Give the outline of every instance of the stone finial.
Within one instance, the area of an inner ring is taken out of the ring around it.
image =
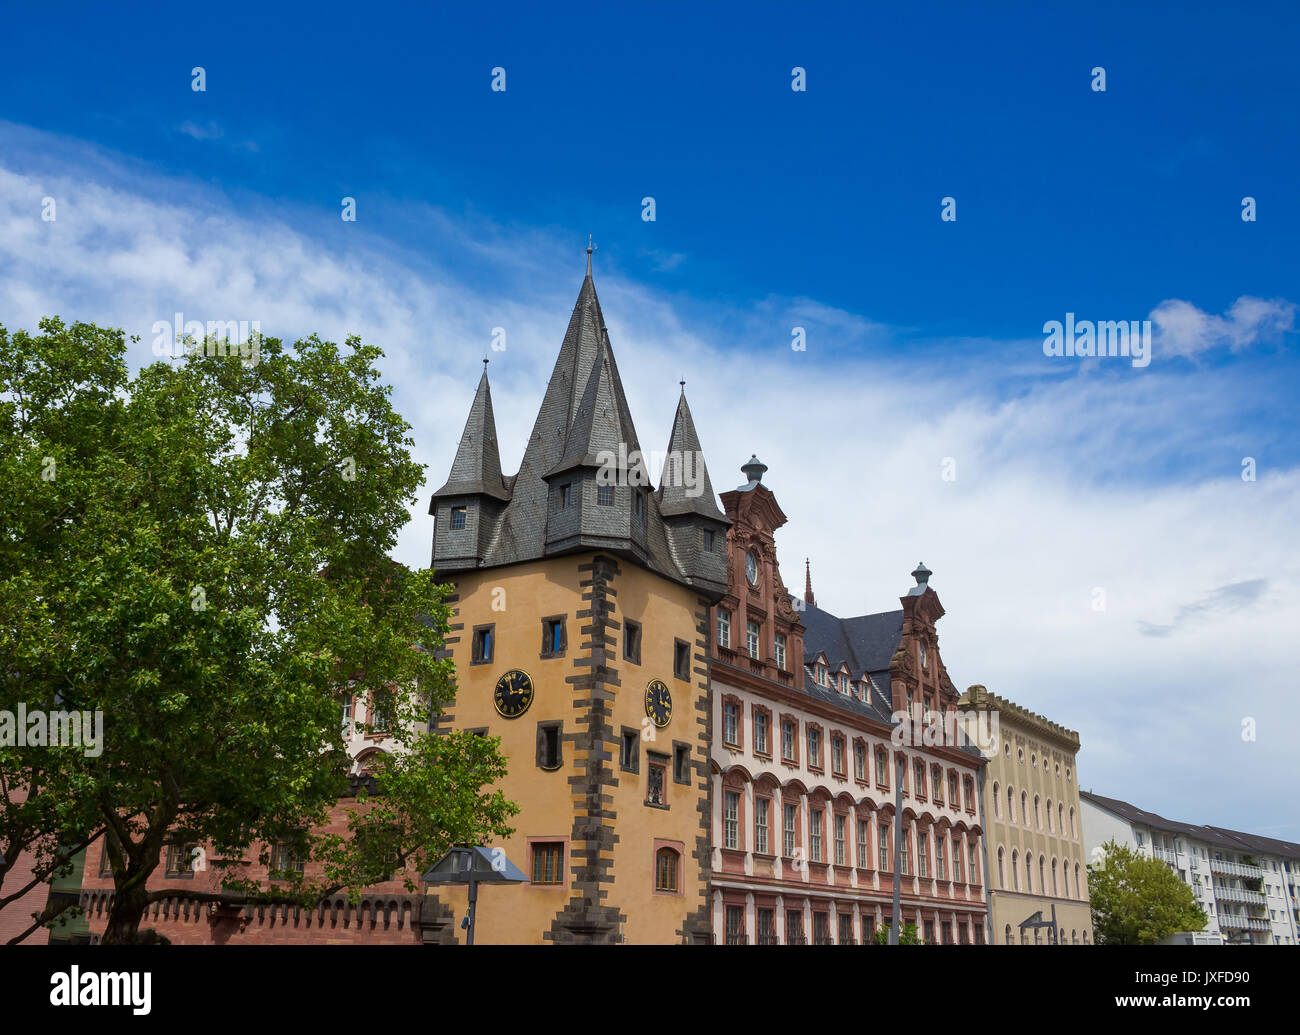
[[[762,476],[769,468],[757,458],[755,454],[752,454],[750,460],[745,463],[741,468],[746,477],[749,484],[761,482]]]

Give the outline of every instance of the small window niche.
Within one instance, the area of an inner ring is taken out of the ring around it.
[[[642,628],[640,623],[629,619],[624,619],[623,658],[635,664],[641,664],[641,650]]]
[[[565,615],[554,615],[542,618],[542,642],[540,655],[542,659],[563,657],[567,649],[567,629]]]
[[[562,723],[557,721],[538,722],[537,733],[537,754],[536,763],[539,768],[546,771],[559,770],[563,766],[562,743]]]
[[[472,644],[472,664],[487,664],[493,662],[495,641],[494,630],[494,624],[474,626]]]
[[[674,645],[674,661],[673,666],[675,678],[682,680],[689,681],[690,677],[690,661],[691,649],[689,644],[685,641],[676,638]]]

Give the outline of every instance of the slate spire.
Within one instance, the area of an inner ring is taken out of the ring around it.
[[[486,362],[460,441],[447,482],[433,497],[484,495],[503,501],[509,498],[501,473],[498,443],[487,371]]]
[[[665,516],[691,513],[721,521],[728,521],[717,505],[699,439],[683,387],[676,410],[658,492],[660,512]]]

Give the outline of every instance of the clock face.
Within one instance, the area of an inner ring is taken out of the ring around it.
[[[515,718],[526,712],[533,701],[534,689],[531,677],[525,672],[518,670],[511,670],[503,674],[497,682],[494,691],[494,704],[499,714],[506,718]]]
[[[757,559],[754,553],[751,551],[746,553],[746,571],[748,580],[752,586],[756,584],[758,575],[758,566]]]
[[[656,679],[647,684],[645,699],[645,707],[646,713],[652,720],[656,727],[662,728],[668,725],[672,716],[672,702],[669,688],[660,680]]]

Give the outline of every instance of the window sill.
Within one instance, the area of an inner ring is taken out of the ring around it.
[[[649,801],[645,801],[644,804],[647,807],[653,808],[665,811],[670,811],[670,806],[666,804],[656,803]]]

